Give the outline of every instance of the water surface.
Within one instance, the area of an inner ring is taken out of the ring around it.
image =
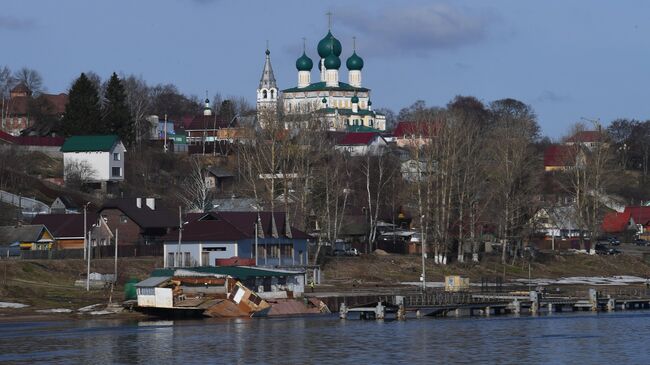
[[[45,363],[140,364],[222,364],[395,364],[399,363],[484,364],[650,364],[650,310],[610,313],[587,313],[555,314],[536,317],[507,317],[444,319],[411,319],[404,322],[380,321],[339,320],[336,316],[316,317],[220,320],[164,321],[78,320],[0,323],[0,363]]]

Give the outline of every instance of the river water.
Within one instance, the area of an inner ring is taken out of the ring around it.
[[[650,310],[611,313],[582,313],[554,314],[535,317],[518,317],[502,316],[487,318],[410,319],[406,321],[379,321],[339,320],[336,316],[289,318],[166,321],[78,320],[0,323],[0,363],[5,363],[173,364],[432,364],[650,364]]]

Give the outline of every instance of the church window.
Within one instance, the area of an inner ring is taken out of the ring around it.
[[[274,98],[274,91],[275,90],[271,89],[271,98]]]
[[[267,90],[263,90],[263,99],[267,99],[268,93],[267,95]]]

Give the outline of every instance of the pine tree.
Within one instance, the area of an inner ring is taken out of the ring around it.
[[[63,133],[67,136],[74,135],[79,135],[98,134],[103,133],[101,121],[99,98],[97,90],[83,72],[80,76],[73,84],[69,92],[69,101],[65,109],[65,113],[62,122]]]
[[[125,145],[130,145],[134,140],[134,122],[130,112],[124,87],[116,73],[113,73],[106,87],[103,123],[110,133],[117,134]]]

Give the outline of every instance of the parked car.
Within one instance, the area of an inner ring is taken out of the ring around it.
[[[357,256],[359,255],[359,251],[355,248],[349,248],[344,250],[342,249],[337,249],[333,251],[333,255],[336,256]]]
[[[596,254],[603,255],[616,255],[621,253],[621,251],[617,249],[608,246],[604,244],[599,243],[595,245],[594,249]]]
[[[347,256],[357,256],[359,255],[359,251],[355,248],[351,248],[345,251],[345,252]]]
[[[639,238],[638,238],[634,240],[634,244],[640,246],[648,246],[650,244],[647,240]]]
[[[620,245],[620,241],[617,237],[613,236],[601,236],[597,238],[597,242],[614,246],[616,246]]]

